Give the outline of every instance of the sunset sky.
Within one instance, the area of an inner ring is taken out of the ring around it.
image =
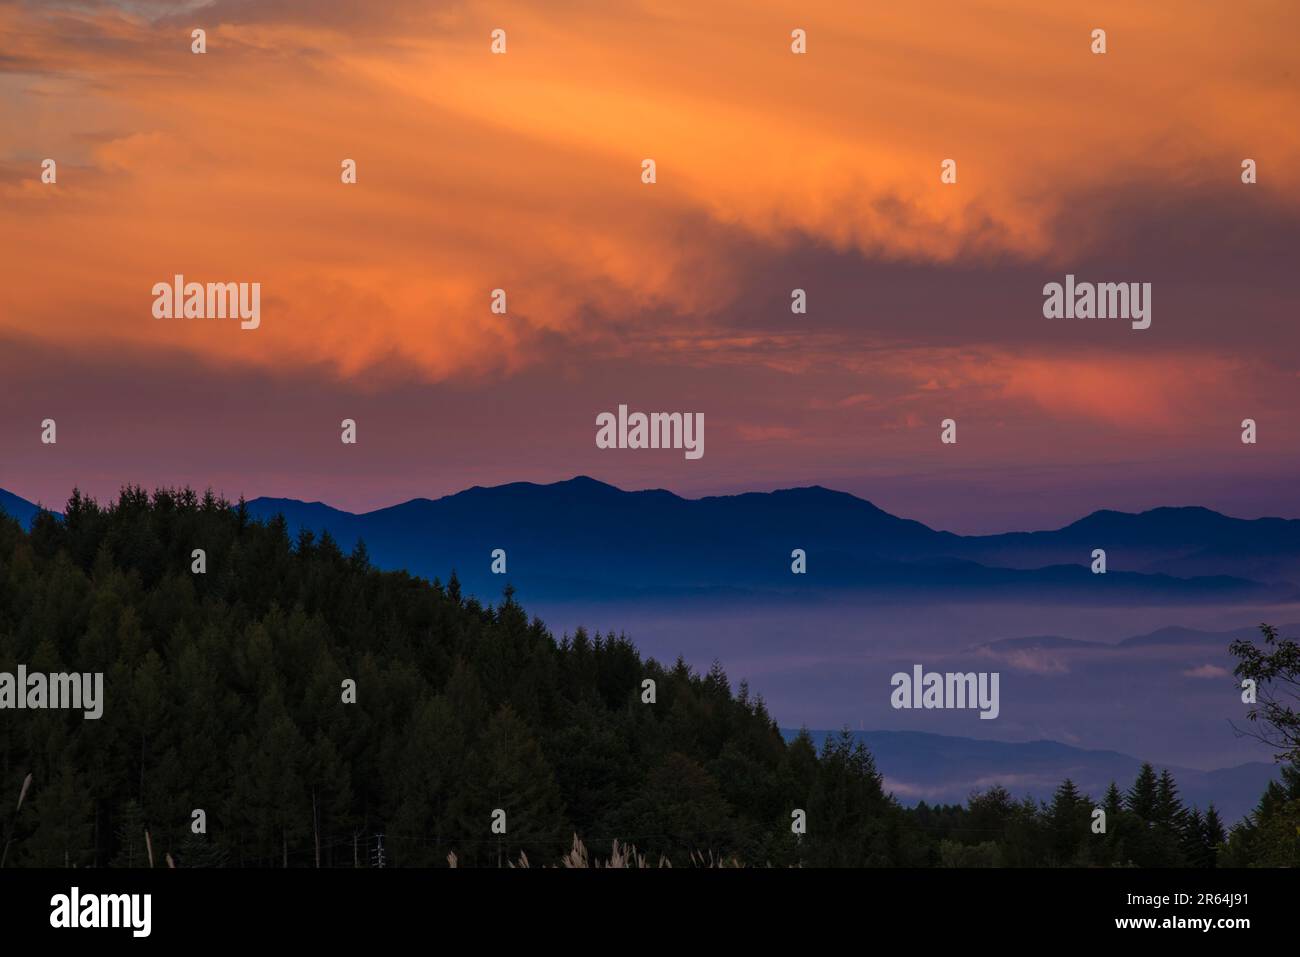
[[[1300,177],[1300,7],[1288,2],[904,3],[621,0],[322,2],[0,2],[0,488],[58,508],[75,485],[104,498],[124,483],[209,485],[230,496],[289,495],[359,511],[481,484],[591,476],[628,488],[665,487],[687,496],[822,483],[939,527],[968,532],[1061,525],[1094,509],[1201,503],[1236,515],[1300,517]],[[191,280],[261,282],[262,327],[244,332],[236,322],[153,318],[151,287],[179,272]],[[1044,319],[1042,287],[1070,273],[1080,280],[1152,283],[1152,327],[1138,332],[1122,321]],[[705,456],[595,448],[595,417],[618,408],[705,413]],[[940,420],[958,420],[958,445],[940,445]],[[339,442],[341,419],[358,421],[358,445]],[[58,445],[40,444],[42,419],[58,421]],[[808,315],[790,314],[793,288],[807,289]],[[1240,421],[1258,421],[1258,445],[1242,445]],[[488,310],[496,287],[508,292],[508,316]],[[207,54],[191,54],[191,29],[207,30]],[[792,29],[807,30],[808,54],[791,54]],[[58,184],[41,183],[42,159],[58,161]],[[358,183],[340,183],[342,159],[357,160]],[[1090,53],[1092,29],[1106,29],[1108,53]],[[958,183],[940,183],[940,162],[956,159]],[[1241,183],[1242,159],[1258,162],[1258,184]],[[508,53],[490,53],[492,29],[506,30]],[[658,183],[641,183],[642,159],[656,160]]]

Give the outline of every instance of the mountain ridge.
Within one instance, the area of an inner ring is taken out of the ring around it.
[[[1046,738],[1018,742],[966,737],[911,730],[866,730],[849,732],[869,748],[889,790],[904,803],[959,803],[968,800],[971,791],[1001,784],[1016,797],[1030,796],[1037,800],[1051,800],[1052,792],[1065,777],[1070,777],[1082,792],[1099,801],[1112,779],[1125,791],[1143,761],[1119,750],[1083,748]],[[1167,768],[1175,777],[1186,802],[1203,810],[1212,800],[1228,824],[1234,823],[1252,810],[1269,781],[1278,778],[1281,766],[1257,761],[1204,770],[1151,761],[1158,771]],[[831,731],[809,730],[819,748]],[[781,732],[789,741],[799,733],[796,729],[782,728]]]
[[[1188,513],[1233,523],[1258,523],[1279,524],[1300,529],[1300,520],[1273,516],[1241,518],[1198,505],[1160,506],[1132,512],[1106,508],[1097,509],[1056,528],[1016,530],[975,535],[966,535],[932,527],[919,520],[902,517],[881,508],[869,499],[820,484],[778,487],[767,491],[748,491],[691,498],[664,488],[625,489],[580,473],[572,478],[548,483],[518,481],[489,486],[475,485],[435,498],[419,496],[386,506],[355,512],[318,500],[308,500],[285,496],[259,496],[246,500],[246,504],[263,503],[283,503],[306,507],[319,507],[348,517],[363,518],[411,505],[435,504],[474,493],[501,492],[518,489],[547,490],[568,487],[593,487],[627,496],[659,495],[684,503],[706,503],[744,499],[762,499],[790,493],[816,493],[866,506],[881,514],[905,523],[916,525],[936,534],[971,540],[999,539],[1009,536],[1028,536],[1057,533],[1088,525],[1091,520],[1115,516],[1125,519],[1143,518],[1166,513]],[[11,503],[26,510],[37,511],[41,506],[0,487],[0,509],[12,515],[7,506]]]
[[[317,501],[261,496],[245,503],[250,514],[263,520],[281,513],[292,531],[327,532],[346,549],[363,539],[373,560],[431,578],[456,572],[469,593],[495,597],[506,582],[489,569],[491,552],[502,547],[508,556],[506,580],[533,597],[573,597],[576,583],[587,583],[587,595],[622,597],[722,591],[784,596],[862,588],[886,594],[924,592],[1097,598],[1111,601],[1300,600],[1300,519],[1237,519],[1200,506],[1167,506],[1136,513],[1101,509],[1057,529],[966,537],[891,514],[864,498],[818,485],[688,499],[665,489],[624,490],[586,475],[552,483],[515,482],[496,486],[475,486],[435,499],[420,497],[358,514]],[[36,506],[10,495],[0,506],[29,523]],[[1094,547],[1107,549],[1107,575],[1092,576],[1088,564]],[[805,550],[807,575],[791,575],[793,549]]]

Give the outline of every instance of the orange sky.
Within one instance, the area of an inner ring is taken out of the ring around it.
[[[12,450],[0,486],[53,499],[90,471],[114,486],[100,447],[60,448],[58,467],[40,460],[27,419],[52,400],[109,433],[142,472],[203,484],[207,459],[170,471],[159,445],[120,420],[148,403],[114,399],[165,367],[214,383],[250,377],[306,431],[319,403],[297,399],[303,381],[397,421],[424,400],[444,419],[466,417],[462,404],[516,396],[506,415],[462,435],[464,453],[453,468],[408,459],[409,485],[392,484],[400,453],[317,486],[320,495],[356,506],[452,489],[486,478],[553,478],[578,471],[683,489],[802,479],[859,483],[933,468],[938,419],[950,414],[977,423],[960,467],[1069,468],[1073,459],[1149,462],[1157,472],[1223,447],[1245,414],[1270,422],[1253,468],[1279,476],[1295,470],[1300,363],[1293,274],[1300,214],[1297,46],[1300,9],[1288,3],[919,3],[880,5],[810,2],[287,3],[216,2],[185,13],[166,3],[0,4],[0,334],[13,393],[0,438]],[[594,414],[628,400],[712,414],[718,440],[694,471],[677,459],[617,463],[590,448]],[[1070,272],[1098,280],[1154,282],[1154,325],[1143,333],[1115,323],[1052,324],[1041,316],[1041,286]],[[262,326],[153,319],[151,286],[179,272],[196,281],[261,281]],[[322,468],[273,459],[282,435],[227,440],[225,475],[243,491],[304,495]],[[591,397],[570,407],[532,382],[587,383]],[[564,437],[522,458],[483,450],[526,448],[541,427]],[[72,354],[73,363],[36,378],[31,358]],[[789,316],[789,289],[808,288],[809,316]],[[1259,162],[1259,184],[1240,184],[1241,158]],[[505,287],[510,315],[491,315],[489,294]],[[58,185],[39,183],[43,158],[58,160]],[[507,30],[508,54],[491,55],[489,32]],[[358,161],[358,184],[340,183],[341,159]],[[1092,28],[1107,29],[1108,53],[1089,52]],[[957,160],[958,184],[940,184],[939,163]],[[808,54],[789,52],[794,27],[808,31]],[[192,28],[207,29],[207,54],[190,53]],[[85,392],[85,368],[104,374],[103,393]],[[645,157],[659,166],[654,187],[639,182]]]

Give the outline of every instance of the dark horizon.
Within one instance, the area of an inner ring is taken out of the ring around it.
[[[846,493],[816,488],[711,499],[684,499],[658,489],[631,493],[583,476],[560,483],[471,488],[444,499],[419,499],[360,515],[297,500],[258,498],[246,503],[254,519],[285,515],[289,534],[329,532],[346,552],[362,540],[376,565],[446,582],[454,570],[465,593],[497,606],[506,585],[559,636],[584,628],[625,633],[661,662],[681,656],[702,669],[716,658],[760,689],[785,727],[914,729],[998,741],[1052,740],[1087,749],[1128,749],[1145,760],[1206,771],[1269,758],[1263,751],[1232,735],[1226,721],[1237,714],[1226,645],[1264,620],[1287,627],[1300,619],[1300,522],[1234,519],[1203,510],[1092,514],[1052,532],[960,538],[881,510]],[[918,662],[967,670],[1000,669],[1010,704],[996,722],[970,722],[957,713],[892,711],[887,702],[889,674]],[[1089,573],[1089,554],[1096,545],[1106,545],[1110,566],[1104,577]],[[790,575],[790,549],[807,548],[809,574]],[[489,554],[500,546],[509,554],[508,572],[493,574]]]
[[[0,493],[7,493],[31,506],[44,508],[57,514],[75,491],[104,505],[115,501],[123,488],[140,487],[147,489],[188,487],[201,494],[208,490],[234,504],[242,497],[249,503],[273,501],[325,507],[348,515],[361,517],[420,502],[436,502],[478,490],[496,490],[519,486],[546,488],[586,481],[627,493],[664,492],[686,502],[793,491],[819,490],[851,496],[859,501],[872,505],[893,516],[920,522],[933,530],[966,537],[986,537],[1019,532],[1057,531],[1099,513],[1114,512],[1129,515],[1141,515],[1156,511],[1173,510],[1201,510],[1244,521],[1264,519],[1300,520],[1300,512],[1290,515],[1279,512],[1262,512],[1258,514],[1240,514],[1192,501],[1177,503],[1172,502],[1134,509],[1103,505],[1056,524],[1030,527],[1012,526],[996,530],[977,532],[962,532],[929,523],[904,513],[885,508],[869,496],[821,482],[802,484],[781,483],[727,491],[690,493],[661,486],[622,486],[613,481],[597,478],[589,474],[576,474],[551,481],[516,480],[489,485],[473,484],[439,495],[418,495],[393,502],[355,511],[321,499],[310,499],[281,494],[249,495],[247,491],[232,494],[224,489],[205,485],[174,485],[141,483],[136,481],[120,482],[111,493],[91,496],[84,487],[74,484],[56,508],[49,503],[29,498],[0,483]],[[1300,498],[1294,502],[1300,509]]]

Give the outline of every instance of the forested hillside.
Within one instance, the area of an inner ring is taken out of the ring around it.
[[[1251,826],[1228,843],[1215,813],[1184,808],[1172,778],[1146,767],[1131,789],[1091,799],[1064,782],[1050,805],[1016,800],[999,787],[973,797],[968,806],[902,808],[886,794],[871,755],[846,734],[817,748],[806,734],[787,746],[762,701],[741,682],[735,692],[719,664],[702,676],[684,665],[644,661],[627,638],[579,633],[558,639],[521,607],[508,587],[496,608],[462,596],[454,573],[442,584],[370,567],[363,545],[345,555],[328,536],[290,538],[283,520],[260,521],[208,493],[127,488],[109,508],[73,495],[61,519],[43,511],[28,531],[0,516],[0,672],[104,672],[103,716],[95,721],[69,710],[0,710],[0,816],[7,866],[147,866],[170,857],[176,866],[374,866],[382,833],[383,862],[389,866],[476,865],[558,863],[579,834],[594,858],[607,857],[614,839],[681,867],[701,858],[755,865],[850,865],[1211,864],[1229,850],[1237,863],[1282,863],[1297,850],[1268,836],[1300,802],[1300,776],[1288,774]],[[1091,833],[1095,805],[1107,810],[1107,834]],[[793,811],[806,812],[807,833],[792,834]],[[195,810],[203,810],[207,833],[194,834]],[[505,811],[505,834],[492,830],[496,810]],[[203,549],[205,569],[195,572],[195,549]],[[646,703],[645,679],[654,681],[654,702]]]

